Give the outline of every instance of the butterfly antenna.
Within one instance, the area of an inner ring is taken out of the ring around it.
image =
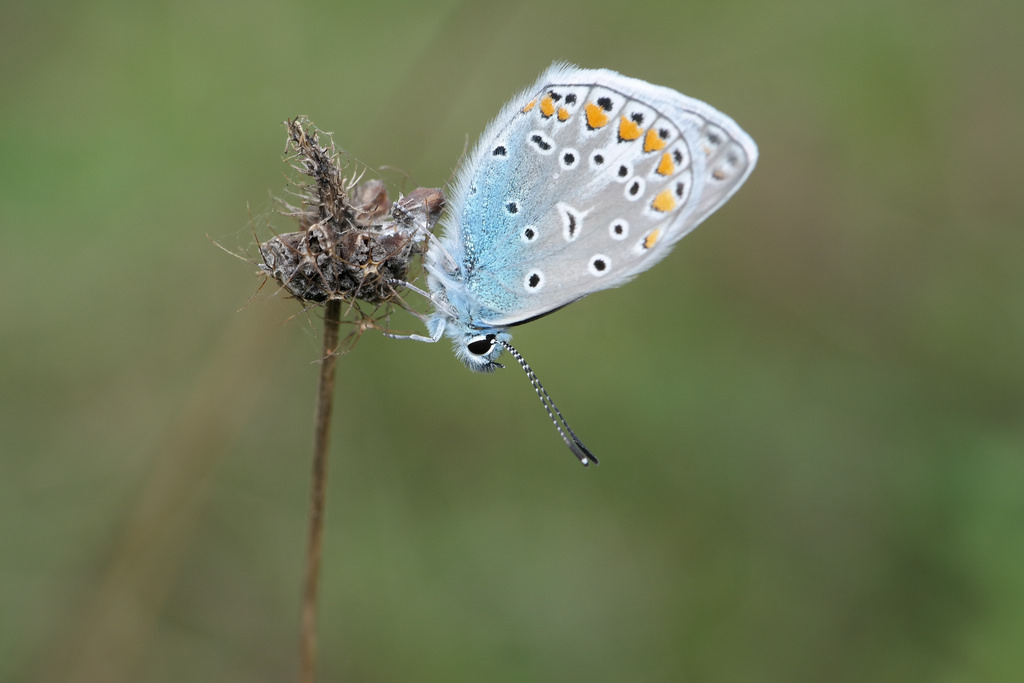
[[[510,343],[500,340],[495,340],[513,356],[525,372],[559,434],[572,452],[585,467],[592,463],[598,465],[599,461],[580,440],[573,431],[551,398],[542,385],[532,369],[522,356]]]

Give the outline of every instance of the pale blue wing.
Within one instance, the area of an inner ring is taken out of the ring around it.
[[[728,117],[708,105],[671,90],[604,70],[586,70],[555,64],[533,86],[509,103],[486,131],[460,174],[441,245],[458,272],[460,293],[474,325],[507,326],[535,318],[593,292],[620,285],[665,257],[671,246],[725,202],[747,178],[756,163],[757,149],[752,139]]]

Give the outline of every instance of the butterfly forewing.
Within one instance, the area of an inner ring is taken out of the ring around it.
[[[727,200],[752,170],[757,154],[753,142],[731,119],[705,104],[664,88],[602,70],[571,70],[555,67],[542,76],[537,85],[512,102],[484,135],[469,164],[472,176],[462,178],[452,218],[461,236],[466,283],[479,305],[479,322],[497,326],[512,325],[549,312],[594,291],[616,286],[659,261],[673,244]]]

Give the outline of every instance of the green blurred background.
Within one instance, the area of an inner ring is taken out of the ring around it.
[[[269,208],[285,184],[283,119],[305,113],[363,165],[386,170],[395,190],[442,185],[491,116],[555,58],[617,70],[703,98],[736,118],[761,145],[760,166],[736,197],[655,269],[624,288],[600,294],[516,331],[516,342],[602,465],[584,471],[559,441],[521,371],[471,375],[444,346],[392,341],[370,331],[339,364],[321,604],[321,681],[1009,681],[1024,677],[1024,173],[1024,5],[1015,0],[976,2],[560,2],[68,2],[20,0],[0,8],[0,392],[0,681],[281,681],[294,680],[320,318],[259,284],[256,269],[210,243],[256,257],[254,238],[291,228]]]

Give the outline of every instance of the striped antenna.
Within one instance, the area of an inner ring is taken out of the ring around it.
[[[529,365],[518,351],[509,343],[502,340],[494,339],[500,344],[511,354],[524,370],[559,434],[572,452],[584,466],[588,466],[591,462],[595,465],[599,464],[598,460],[577,437]]]

